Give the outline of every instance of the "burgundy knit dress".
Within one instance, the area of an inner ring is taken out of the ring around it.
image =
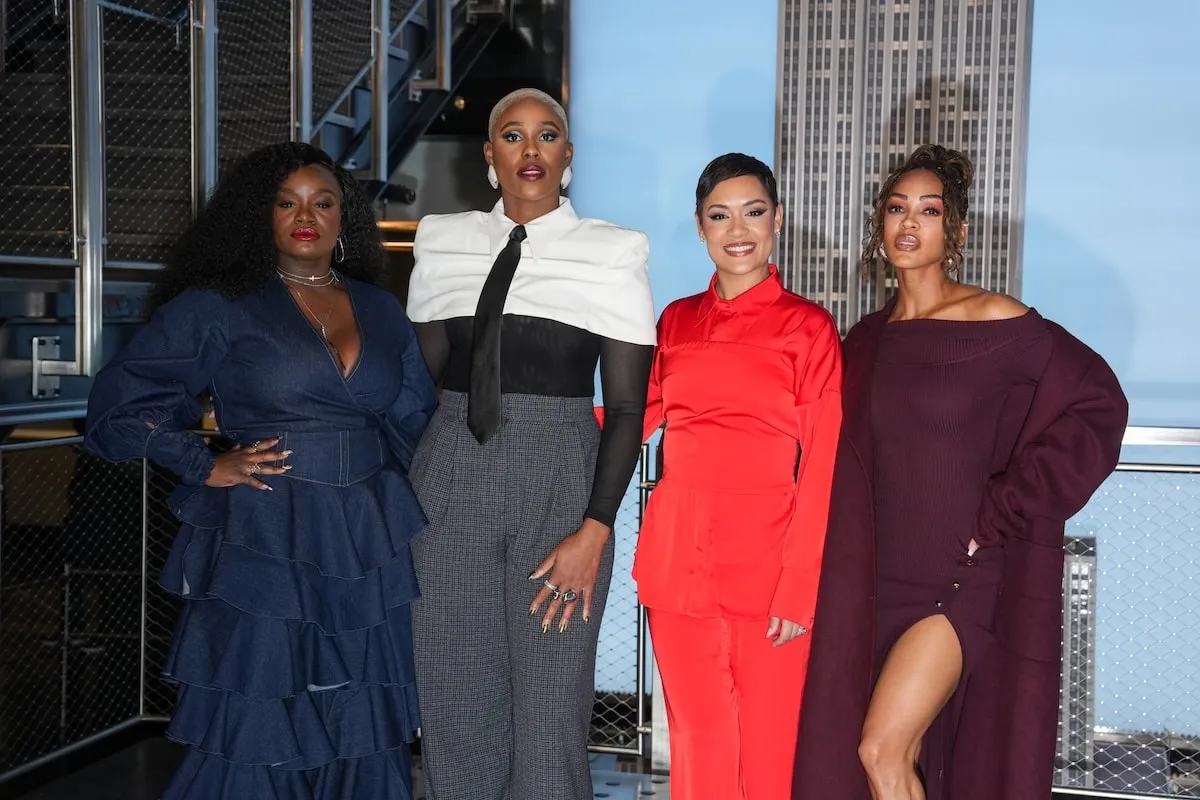
[[[876,577],[875,676],[898,638],[915,623],[929,615],[944,615],[955,628],[963,653],[963,673],[958,690],[927,733],[921,752],[921,768],[930,786],[930,800],[937,798],[940,781],[951,755],[963,696],[974,669],[993,647],[996,603],[1004,572],[1004,548],[1000,541],[979,541],[981,548],[970,557],[967,548],[972,538],[982,539],[977,520],[988,478],[1001,468],[1014,443],[997,441],[1001,418],[1014,392],[1032,392],[1050,354],[1051,338],[1044,320],[1033,310],[1019,317],[995,321],[965,322],[925,319],[890,322],[882,329],[873,365],[869,403],[873,444],[873,504],[876,532]]]
[[[857,750],[880,666],[898,637],[920,619],[942,613],[954,627],[963,646],[964,669],[961,683],[922,741],[920,761],[928,800],[1035,800],[1048,797],[1053,773],[1060,680],[1064,522],[1080,511],[1117,464],[1129,407],[1115,375],[1102,358],[1062,328],[1031,310],[1017,319],[981,322],[919,320],[888,323],[896,298],[863,319],[845,337],[844,417],[836,463],[791,800],[872,800]],[[973,537],[983,548],[969,559],[965,550]]]

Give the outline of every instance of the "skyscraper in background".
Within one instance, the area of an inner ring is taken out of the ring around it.
[[[976,168],[962,281],[1013,294],[1018,291],[1031,35],[1031,0],[784,0],[780,4],[779,90],[780,94],[776,164],[782,197],[788,213],[778,257],[788,287],[828,307],[844,332],[863,315],[877,308],[887,289],[887,275],[861,276],[859,261],[872,202],[884,177],[917,146],[932,142],[965,152]]]

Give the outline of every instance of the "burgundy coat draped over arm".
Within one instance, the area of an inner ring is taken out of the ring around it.
[[[948,774],[927,777],[930,800],[1029,800],[1048,796],[1054,762],[1060,675],[1065,522],[1085,505],[1116,465],[1127,420],[1128,405],[1117,379],[1103,359],[1056,324],[1047,323],[1054,344],[1035,389],[1017,394],[1003,415],[997,441],[1014,443],[1006,466],[990,479],[978,516],[977,541],[1005,544],[1005,565],[995,621],[996,646],[962,689],[962,712]],[[887,317],[878,312],[864,319],[846,339],[845,421],[837,458],[828,532],[796,763],[794,800],[871,800],[856,750],[874,682],[875,551],[871,487],[870,371],[875,347]]]

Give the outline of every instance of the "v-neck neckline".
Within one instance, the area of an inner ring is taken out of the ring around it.
[[[341,361],[340,355],[320,333],[305,313],[296,296],[282,280],[278,282],[290,301],[292,306],[301,318],[302,322],[321,345],[342,382],[346,383],[353,378],[365,355],[366,343],[349,277],[343,277],[342,282],[349,302],[351,314],[359,340],[359,352],[354,362],[347,367]]]

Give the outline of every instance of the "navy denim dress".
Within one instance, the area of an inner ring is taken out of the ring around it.
[[[166,677],[179,685],[179,700],[168,735],[188,746],[186,757],[164,798],[335,798],[411,800],[409,745],[420,722],[414,682],[410,604],[418,595],[409,544],[427,523],[406,476],[413,453],[437,402],[409,320],[395,297],[376,287],[350,280],[346,283],[362,339],[362,354],[347,378],[281,283],[234,300],[209,291],[187,291],[160,309],[126,349],[97,376],[90,401],[85,448],[112,461],[147,458],[181,475],[170,505],[183,524],[161,578],[162,586],[186,600],[166,666]],[[209,389],[223,434],[244,445],[281,435],[280,450],[293,450],[287,475],[260,477],[274,490],[206,487],[214,456],[191,429],[202,414],[196,395]]]

